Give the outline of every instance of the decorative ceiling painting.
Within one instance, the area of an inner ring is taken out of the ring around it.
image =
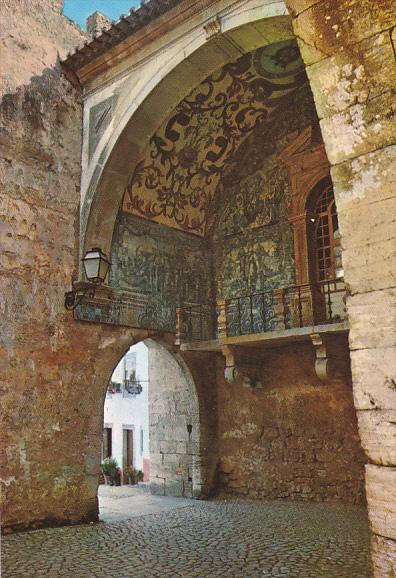
[[[224,168],[246,138],[259,125],[270,119],[272,112],[284,104],[291,92],[304,85],[307,81],[304,67],[296,42],[291,40],[267,46],[245,55],[210,76],[196,88],[178,105],[170,119],[165,122],[152,138],[144,156],[138,164],[125,193],[123,203],[123,211],[201,236],[205,234],[206,214]]]

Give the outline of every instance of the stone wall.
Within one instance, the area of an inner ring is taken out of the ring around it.
[[[190,373],[182,360],[177,358],[162,346],[152,341],[148,341],[149,351],[149,378],[150,382],[149,399],[150,445],[150,485],[151,493],[183,497],[193,497],[200,496],[202,488],[201,470],[200,413],[196,388]]]
[[[393,89],[396,81],[395,38],[396,17],[393,0],[363,1],[341,0],[334,9],[333,3],[323,0],[285,0],[294,20],[293,25],[306,66],[332,171],[332,176],[343,244],[343,264],[351,295],[346,304],[351,326],[350,341],[355,406],[357,410],[360,437],[369,462],[366,468],[366,480],[369,514],[375,537],[373,542],[375,575],[382,578],[392,578],[396,571],[396,513],[393,507],[396,497],[396,392],[394,384],[396,380],[396,340],[394,308],[396,282],[395,227],[396,202],[395,189],[395,122]]]
[[[61,75],[57,60],[86,39],[85,35],[55,9],[55,3],[37,0],[26,2],[0,2],[2,26],[1,99],[0,215],[3,225],[0,250],[0,308],[2,320],[0,330],[1,431],[3,436],[1,445],[2,525],[7,531],[96,520],[98,516],[97,490],[99,477],[104,395],[108,381],[117,362],[133,343],[147,337],[147,332],[90,323],[78,323],[64,308],[64,292],[70,290],[72,279],[77,279],[82,115],[81,96]],[[215,438],[214,412],[203,427],[204,435]],[[198,368],[192,359],[194,380],[203,391]],[[215,469],[208,458],[206,470],[211,476]],[[211,360],[205,360],[205,366],[210,372]],[[208,374],[201,372],[207,382]]]
[[[324,384],[320,382],[314,372],[314,353],[311,345],[296,344],[272,350],[256,349],[256,359],[263,367],[261,378],[262,388],[253,390],[230,384],[221,379],[225,367],[220,359],[218,366],[219,396],[219,423],[220,489],[222,493],[262,499],[331,500],[353,503],[364,502],[364,468],[365,458],[358,435],[350,379]],[[343,342],[338,345],[345,350],[346,346],[345,339],[340,338]]]
[[[65,58],[68,52],[74,51],[77,47],[81,47],[83,43],[89,37],[77,25],[60,14],[64,0],[3,0],[0,4],[1,25],[0,34],[0,40],[2,48],[2,61],[0,69],[0,91],[2,95],[11,93],[20,86],[29,84],[32,78],[36,75],[40,77],[46,67],[52,68],[59,58]]]
[[[104,391],[114,365],[137,336],[129,331],[76,323],[63,306],[64,295],[77,271],[82,102],[80,96],[61,75],[57,60],[84,40],[85,35],[55,9],[61,2],[22,1],[0,3],[2,46],[1,71],[2,76],[0,114],[1,125],[0,192],[0,217],[2,224],[0,247],[0,370],[2,417],[1,472],[3,509],[1,523],[10,528],[24,528],[55,524],[73,523],[97,518],[97,491]]]

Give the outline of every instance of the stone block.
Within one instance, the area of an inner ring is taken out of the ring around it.
[[[392,90],[396,83],[396,65],[393,47],[388,30],[352,46],[346,51],[338,52],[333,56],[307,67],[307,71],[315,101],[316,109],[320,119],[331,116],[357,104],[361,104]],[[387,70],[387,74],[381,75],[377,74],[380,69]]]
[[[347,308],[350,327],[349,342],[351,350],[373,349],[380,348],[377,354],[379,360],[384,361],[383,348],[387,348],[386,351],[391,351],[391,348],[396,347],[396,289],[384,289],[380,291],[374,291],[367,293],[359,293],[349,296],[347,300]],[[394,363],[392,363],[391,355],[384,364],[376,369],[380,371],[387,371],[390,376],[396,377],[396,351],[393,349],[394,357]],[[354,359],[365,361],[359,355]],[[366,375],[371,378],[373,372],[371,371]],[[358,372],[359,369],[355,361],[355,368]],[[353,378],[356,379],[356,373]]]
[[[176,452],[177,446],[177,442],[175,441],[161,441],[160,444],[160,453],[165,454],[173,453],[174,455]]]
[[[365,293],[371,291],[381,290],[396,286],[396,243],[392,240],[385,240],[366,244],[362,246],[349,249],[343,251],[342,257],[345,274],[344,278],[352,294],[359,293]]]
[[[387,539],[396,540],[396,468],[385,467],[368,464],[366,467],[366,488],[369,518],[374,533]]]
[[[156,479],[151,479],[150,482],[150,493],[154,495],[165,495],[165,490],[164,488],[165,484],[164,480]]]
[[[365,39],[390,29],[395,25],[396,19],[393,0],[378,0],[374,3],[370,0],[338,0],[336,4],[331,0],[325,0],[309,6],[299,14],[294,22],[294,30],[297,37],[302,39],[305,45],[309,47],[314,47],[316,54],[332,55],[341,49],[348,53],[351,46]],[[308,60],[302,52],[306,64],[311,64],[312,60]]]
[[[165,485],[165,494],[163,495],[177,497],[182,497],[184,496],[185,488],[184,481],[182,480],[177,481],[175,480],[171,480],[167,479]]]
[[[394,132],[396,103],[392,91],[388,91],[362,104],[356,104],[344,111],[322,119],[320,124],[327,155],[330,163],[334,165],[341,163],[350,158],[356,157],[385,147],[395,143],[395,136]]]
[[[189,454],[198,454],[200,451],[200,444],[199,440],[195,441],[196,440],[192,440],[186,443],[186,452]]]
[[[374,410],[378,409],[387,410],[396,410],[396,357],[394,348],[379,348],[377,349],[362,349],[351,352],[351,359],[353,379],[353,389],[355,405],[356,409],[363,410]]]
[[[158,470],[162,467],[163,461],[163,454],[150,452],[150,463],[151,471]]]
[[[176,445],[176,453],[186,455],[187,453],[187,446],[186,442],[177,442]]]
[[[343,249],[345,250],[363,246],[371,242],[388,241],[395,244],[396,240],[396,196],[387,199],[375,201],[368,204],[356,202],[348,204],[344,209],[343,203],[336,203],[341,205],[341,212],[339,209],[338,213]]]
[[[164,458],[163,462],[165,466],[169,468],[169,466],[175,467],[176,468],[179,466],[180,462],[180,456],[177,454],[163,454],[163,458]]]
[[[372,546],[372,558],[375,578],[394,578],[396,575],[396,541],[384,538],[381,536],[373,535],[371,544]]]
[[[394,168],[396,161],[396,146],[392,145],[380,150],[372,152],[344,162],[331,168],[331,174],[334,187],[336,201],[342,229],[344,215],[354,208],[361,210],[361,217],[370,219],[362,213],[368,205],[395,198],[396,176]],[[373,224],[368,221],[366,227]]]
[[[376,464],[387,466],[396,466],[396,410],[366,410],[366,411],[357,411],[359,430],[362,446],[370,460]]]
[[[287,7],[290,14],[294,17],[311,7],[315,4],[317,4],[318,0],[286,0],[285,3]]]

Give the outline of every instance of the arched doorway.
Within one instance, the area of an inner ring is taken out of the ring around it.
[[[109,480],[124,483],[149,482],[150,476],[149,425],[149,390],[148,367],[148,351],[143,341],[133,345],[118,364],[113,373],[107,389],[104,407],[104,423],[102,449],[102,469],[106,468],[103,463],[112,459],[120,470],[120,480]]]
[[[209,416],[205,414],[205,403],[199,402],[197,386],[187,362],[164,342],[149,338],[136,343],[126,352],[116,365],[106,388],[102,429],[101,459],[102,463],[100,481],[111,486],[132,485],[141,481],[140,489],[145,488],[155,495],[189,498],[200,498],[208,495],[212,488],[212,474],[209,466],[216,458],[213,446],[208,459],[205,436],[201,437],[201,425],[207,433],[209,429]],[[114,492],[99,486],[99,504],[101,512],[108,519],[108,501]]]

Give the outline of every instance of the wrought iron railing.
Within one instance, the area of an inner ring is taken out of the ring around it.
[[[192,304],[190,303],[176,309],[176,343],[211,340],[216,337],[216,309],[214,305],[204,304]]]
[[[175,307],[163,307],[160,302],[157,303],[150,294],[138,293],[132,294],[117,293],[111,290],[111,294],[102,296],[96,296],[92,299],[87,299],[77,306],[74,313],[77,320],[138,328],[158,330],[168,332],[175,332]]]
[[[288,329],[295,327],[302,327],[324,323],[333,323],[345,319],[346,313],[344,300],[345,288],[343,280],[330,280],[315,284],[307,284],[289,287],[251,294],[246,296],[240,296],[225,300],[226,335],[231,336],[249,334]]]
[[[265,291],[218,300],[216,305],[208,304],[187,303],[177,308],[156,301],[152,295],[140,294],[120,294],[112,290],[83,301],[75,310],[76,319],[93,322],[176,333],[176,343],[200,341],[273,331],[341,321],[346,318],[345,301],[345,286],[342,279],[334,279],[315,284],[307,284]]]
[[[345,299],[345,286],[342,279],[335,279],[313,284],[308,284],[264,291],[217,301],[216,312],[214,306],[206,305],[185,305],[177,309],[176,330],[178,342],[210,340],[218,337],[222,338],[281,330],[342,321],[346,318]]]

